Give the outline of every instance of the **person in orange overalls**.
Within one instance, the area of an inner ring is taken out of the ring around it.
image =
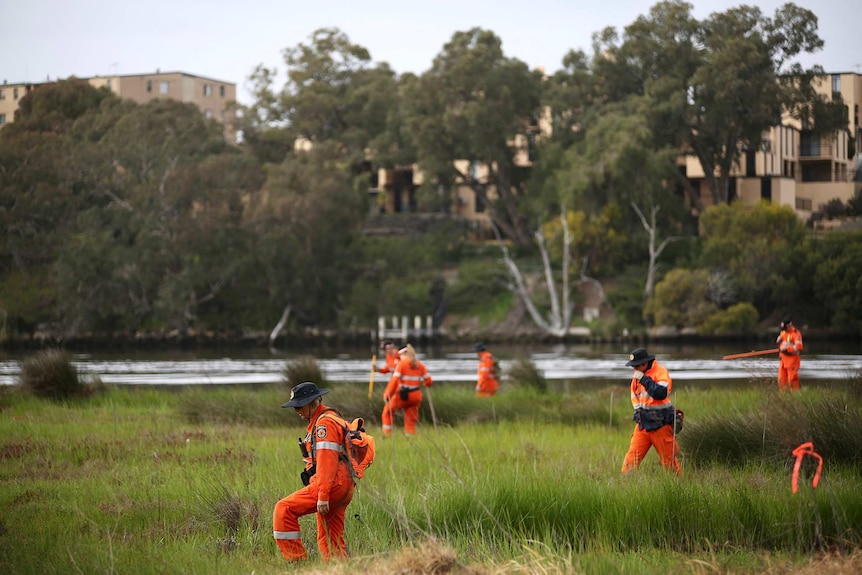
[[[800,389],[799,378],[799,370],[801,362],[800,354],[803,348],[803,341],[801,332],[794,325],[790,317],[781,322],[780,327],[781,331],[776,341],[779,345],[780,358],[778,374],[778,386],[780,391],[796,391]]]
[[[349,462],[343,454],[345,441],[343,421],[335,410],[324,405],[321,396],[330,392],[330,388],[319,389],[313,382],[303,382],[292,388],[290,400],[281,407],[293,407],[298,415],[309,422],[304,440],[299,440],[306,468],[301,475],[304,487],[279,501],[275,507],[273,517],[273,535],[283,557],[289,562],[307,560],[307,554],[301,539],[299,517],[313,513],[317,513],[317,544],[323,559],[327,562],[331,557],[346,558],[347,550],[344,538],[344,525],[346,509],[352,499],[355,485]]]
[[[494,359],[492,354],[488,351],[483,343],[475,343],[474,348],[479,359],[477,378],[477,383],[475,389],[476,397],[489,397],[495,395],[499,387],[499,383],[496,377],[494,365]]]
[[[383,394],[384,404],[382,415],[382,431],[384,438],[392,435],[394,417],[398,411],[404,410],[404,431],[407,436],[414,436],[419,418],[419,407],[422,401],[422,387],[431,387],[432,379],[424,364],[417,359],[414,348],[409,343],[399,350],[400,359],[393,373]]]
[[[381,346],[385,353],[385,366],[378,368],[375,364],[375,371],[379,373],[385,373],[383,374],[394,372],[396,366],[399,358],[397,346],[390,340],[385,340],[381,345]]]
[[[650,354],[643,347],[633,350],[626,365],[634,369],[631,385],[631,400],[634,410],[633,418],[636,423],[631,439],[630,446],[625,456],[621,472],[626,473],[638,467],[652,446],[659,455],[661,465],[672,470],[677,475],[682,475],[682,469],[677,457],[679,451],[674,431],[675,410],[671,403],[672,381],[667,370],[656,361],[654,356]]]

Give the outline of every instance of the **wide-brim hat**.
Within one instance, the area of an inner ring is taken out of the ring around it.
[[[315,383],[309,382],[303,382],[292,388],[289,401],[283,404],[281,408],[298,407],[302,407],[310,403],[317,398],[330,392],[331,390],[327,388],[319,389]]]
[[[631,367],[639,365],[650,361],[655,359],[655,356],[648,353],[646,349],[642,348],[637,348],[631,352],[628,360],[625,365]]]
[[[482,342],[478,342],[474,344],[473,349],[477,352],[486,350],[486,346]]]

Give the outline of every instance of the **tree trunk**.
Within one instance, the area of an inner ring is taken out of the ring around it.
[[[274,343],[278,336],[284,328],[287,323],[290,314],[293,307],[289,304],[284,308],[282,315],[280,319],[272,331],[269,338],[270,342],[270,348],[274,348]]]
[[[653,205],[650,210],[650,218],[649,222],[635,202],[631,202],[632,207],[636,212],[644,228],[648,234],[648,241],[649,259],[647,275],[644,290],[644,301],[653,295],[657,265],[657,261],[661,254],[670,242],[682,239],[681,237],[675,236],[666,238],[656,247],[657,233],[658,233],[656,219],[657,214],[660,210],[660,206]]]

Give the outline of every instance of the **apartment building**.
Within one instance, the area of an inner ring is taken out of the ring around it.
[[[819,77],[814,89],[831,101],[841,99],[845,105],[848,121],[848,131],[827,135],[818,135],[794,118],[785,117],[781,124],[765,132],[761,149],[746,151],[731,173],[730,198],[753,204],[761,200],[792,207],[801,219],[806,221],[834,198],[845,203],[862,191],[862,167],[860,111],[862,104],[862,76],[858,73],[836,73]],[[680,158],[687,176],[698,191],[705,205],[710,205],[712,201],[699,161],[693,157]],[[852,146],[851,137],[855,143],[855,151]]]
[[[34,88],[34,84],[30,83],[20,83],[8,84],[5,80],[0,87],[0,128],[9,123],[13,122],[15,112],[18,108],[20,99]]]
[[[212,118],[220,122],[224,127],[225,138],[231,143],[236,143],[235,113],[231,104],[236,101],[236,84],[183,72],[162,72],[158,70],[151,74],[116,75],[83,78],[96,88],[105,87],[121,98],[128,99],[143,104],[155,99],[172,99],[195,104],[207,118]],[[8,84],[4,82],[0,89],[0,125],[14,121],[14,113],[17,109],[20,98],[29,91],[50,82]]]
[[[483,196],[476,193],[474,186],[482,187],[488,199],[492,201],[498,198],[497,189],[490,182],[490,170],[486,164],[457,159],[454,163],[455,171],[465,176],[457,178],[450,191],[440,189],[441,203],[447,205],[447,213],[465,218],[474,223],[478,234],[493,237],[492,222]],[[424,183],[424,176],[417,164],[395,168],[380,168],[372,178],[369,193],[376,199],[375,210],[381,213],[411,212],[417,209],[417,189]],[[531,168],[536,142],[551,134],[551,111],[547,107],[539,118],[534,118],[523,134],[517,134],[509,143],[515,150],[513,162],[516,169],[525,169]]]

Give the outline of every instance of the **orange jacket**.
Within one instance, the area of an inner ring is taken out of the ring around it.
[[[344,452],[345,437],[343,424],[347,425],[334,409],[321,404],[311,418],[307,427],[307,432],[304,442],[309,457],[305,458],[306,470],[316,467],[316,471],[311,480],[317,483],[319,500],[328,501],[335,482],[338,465],[348,465],[346,459],[340,455]]]
[[[492,354],[486,350],[478,352],[479,362],[477,376],[477,390],[487,390],[498,388],[498,383],[494,371],[494,359]]]
[[[422,362],[417,359],[414,367],[408,358],[402,358],[399,362],[384,392],[384,399],[392,397],[403,387],[408,389],[408,391],[420,390],[422,386],[429,387],[433,384],[432,379],[426,368]]]
[[[635,411],[633,420],[638,423],[638,427],[647,431],[653,431],[673,422],[674,412],[670,398],[672,390],[672,381],[667,370],[654,359],[651,364],[639,381],[632,376],[631,385],[631,401]]]
[[[388,373],[394,370],[397,365],[399,357],[397,348],[394,348],[386,353],[385,359],[386,365],[385,365],[379,369],[379,373]]]
[[[776,341],[779,345],[783,360],[785,356],[798,356],[803,349],[803,341],[801,332],[791,325],[786,329],[781,331]]]

